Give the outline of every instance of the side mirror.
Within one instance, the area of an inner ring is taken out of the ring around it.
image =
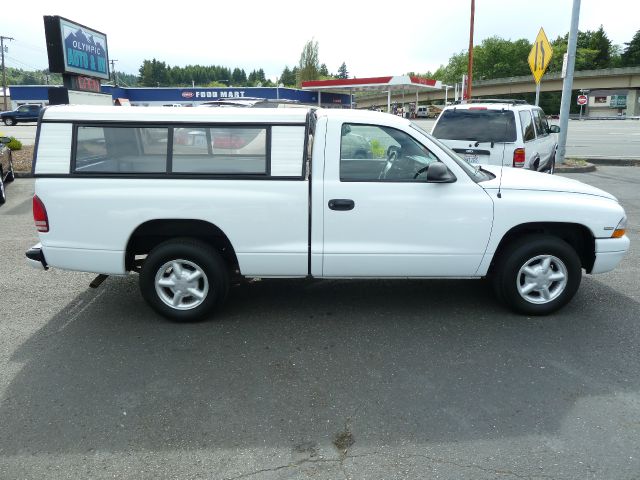
[[[560,127],[556,125],[551,125],[549,128],[549,133],[560,133]]]
[[[456,177],[449,171],[445,164],[438,162],[434,162],[429,165],[427,170],[427,174],[426,181],[429,183],[452,183],[456,181]]]
[[[0,137],[0,144],[4,144],[5,145],[10,143],[11,142],[11,138],[10,137],[6,137],[2,136],[4,137]]]

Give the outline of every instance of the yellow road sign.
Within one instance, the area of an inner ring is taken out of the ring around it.
[[[538,34],[528,57],[528,62],[536,83],[539,83],[546,70],[551,59],[553,50],[542,27]]]

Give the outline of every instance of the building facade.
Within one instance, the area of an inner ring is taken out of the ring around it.
[[[279,99],[299,102],[303,104],[318,105],[318,92],[282,87],[249,87],[243,88],[231,87],[227,88],[209,87],[178,88],[166,87],[155,88],[149,87],[135,88],[101,85],[102,93],[110,94],[114,103],[127,103],[133,106],[197,106],[203,103],[218,100],[243,98],[248,97],[275,100]],[[49,89],[62,87],[50,86],[17,86],[11,86],[11,108],[14,109],[25,103],[34,103],[45,105],[49,104]],[[334,93],[323,93],[320,99],[322,107],[329,108],[350,108],[351,95]]]

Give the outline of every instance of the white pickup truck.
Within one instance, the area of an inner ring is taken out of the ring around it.
[[[203,317],[226,298],[232,276],[255,277],[378,278],[491,278],[498,296],[519,313],[538,315],[555,311],[574,297],[583,273],[601,273],[615,268],[629,247],[624,210],[612,195],[578,181],[505,167],[473,167],[410,121],[391,115],[368,111],[307,109],[185,109],[61,106],[47,108],[38,127],[34,172],[36,179],[32,211],[41,242],[26,253],[30,263],[41,268],[55,267],[115,276],[138,271],[142,295],[157,312],[180,322]]]

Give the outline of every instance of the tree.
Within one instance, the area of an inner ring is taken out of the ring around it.
[[[298,67],[299,69],[297,77],[297,85],[301,86],[302,82],[312,80],[318,80],[320,67],[318,57],[318,42],[312,39],[306,43],[301,54]]]
[[[551,59],[546,72],[561,72],[562,70],[564,54],[567,52],[568,42],[566,37],[559,36],[554,40],[550,42],[553,51]]]
[[[264,86],[267,82],[263,68],[262,69],[254,70],[249,74],[248,78],[248,82],[249,86]]]
[[[473,78],[477,80],[509,77],[514,76],[527,75],[530,71],[528,64],[528,56],[532,46],[528,40],[524,39],[520,39],[515,41],[507,40],[496,36],[485,39],[479,46],[474,46],[474,55]]]
[[[583,61],[584,69],[599,69],[606,68],[610,66],[612,44],[605,33],[602,24],[599,29],[595,31],[578,32],[577,47],[578,51],[582,50],[585,54]]]
[[[626,47],[621,55],[622,65],[627,67],[636,66],[640,66],[640,29],[635,34],[630,42],[625,42]]]
[[[164,62],[160,62],[154,58],[150,61],[148,60],[144,60],[142,65],[139,70],[140,85],[145,86],[165,86],[169,85],[169,78],[167,66]]]
[[[349,76],[346,64],[344,61],[339,68],[337,77],[341,79],[345,79],[349,78]]]
[[[235,68],[231,76],[231,80],[232,84],[238,86],[242,86],[246,85],[247,81],[247,77],[246,73],[243,69]]]
[[[328,68],[324,62],[323,64],[321,64],[319,71],[320,76],[323,77],[329,77],[330,75],[328,69]]]
[[[294,71],[290,70],[286,65],[279,78],[279,82],[285,86],[296,86],[296,75],[295,71],[297,70],[294,66]]]
[[[446,66],[442,65],[434,72],[434,78],[448,84],[452,84],[460,82],[463,74],[467,73],[468,56],[467,52],[463,51],[453,55],[449,60],[449,62]]]

